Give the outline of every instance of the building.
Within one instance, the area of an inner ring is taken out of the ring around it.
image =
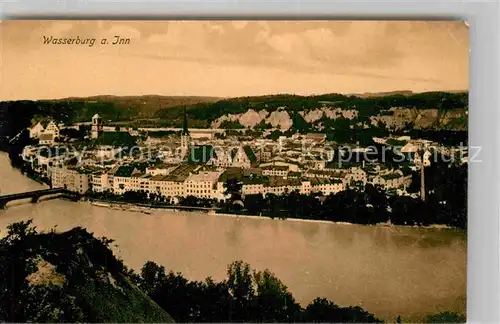
[[[320,170],[314,169],[309,169],[305,172],[304,176],[307,177],[311,177],[337,179],[342,179],[346,177],[348,173],[348,171],[343,169],[324,169]]]
[[[60,130],[58,126],[53,119],[48,122],[39,122],[29,129],[30,138],[36,138],[40,139],[42,145],[51,145],[56,141],[54,140],[60,136]],[[41,137],[43,134],[48,135],[53,135],[51,136],[44,136],[42,141]]]
[[[89,183],[90,183],[89,178],[90,179],[88,172],[82,169],[77,168],[65,167],[54,167],[51,174],[52,186],[54,188],[63,188],[69,191],[74,192],[81,194],[84,194],[88,192],[90,188]]]
[[[374,186],[379,187],[385,190],[395,189],[400,188],[405,188],[411,184],[411,175],[407,176],[404,176],[400,173],[394,173],[373,177],[372,183]]]
[[[142,175],[141,171],[132,166],[127,165],[123,165],[118,167],[118,169],[114,172],[113,177],[113,192],[117,195],[122,195],[128,191],[137,191],[141,189],[140,185],[140,181],[138,178]]]
[[[54,138],[58,138],[60,135],[60,130],[56,123],[52,120],[47,124],[43,132],[45,134],[53,134],[53,136]]]
[[[65,159],[69,157],[68,152],[65,148],[61,147],[43,147],[42,149],[38,148],[34,154],[34,158],[29,160],[31,161],[33,170],[41,174],[50,178],[52,169],[54,167],[62,164]]]
[[[163,175],[159,174],[151,177],[149,181],[149,193],[159,195],[165,197],[180,197],[184,196],[184,182],[185,178],[175,176]]]
[[[345,190],[345,185],[342,181],[337,179],[315,178],[317,177],[309,179],[311,185],[310,190],[311,193],[317,193],[321,192],[324,195],[328,195],[337,193]]]
[[[190,146],[190,140],[191,140],[188,128],[188,124],[187,113],[186,108],[184,108],[184,117],[183,128],[181,134],[181,159],[183,159],[188,155]]]
[[[431,164],[432,153],[429,150],[425,150],[423,154],[423,158],[424,166],[430,166]],[[422,165],[422,156],[421,152],[418,151],[414,153],[414,164],[419,167]]]
[[[305,139],[312,142],[317,144],[321,144],[325,142],[326,138],[326,134],[322,133],[309,133],[305,135]]]
[[[111,191],[112,187],[110,185],[109,181],[109,177],[110,175],[106,172],[98,172],[91,175],[91,187],[92,191],[97,192],[102,192]]]
[[[177,168],[177,165],[170,165],[160,164],[162,165],[158,165],[149,167],[146,168],[146,174],[148,174],[152,176],[161,175],[167,175],[176,168]]]
[[[98,159],[102,161],[115,159],[116,155],[120,153],[122,149],[119,147],[114,147],[110,145],[101,145],[97,147],[95,151],[95,155]]]
[[[262,194],[264,191],[264,183],[268,182],[267,181],[267,178],[259,177],[244,177],[242,180],[242,194],[245,195]]]
[[[278,157],[276,157],[271,161],[263,163],[262,162],[259,166],[262,170],[264,167],[271,166],[286,166],[288,167],[290,171],[296,172],[300,172],[301,170],[301,165],[298,163],[294,161],[286,160],[282,158]]]
[[[100,137],[103,132],[103,126],[101,117],[96,113],[92,118],[91,134],[91,138],[94,139],[96,139]]]
[[[275,148],[274,145],[268,144],[264,144],[258,151],[259,162],[261,163],[265,162],[270,161],[273,156]]]
[[[290,179],[276,176],[272,176],[268,178],[268,181],[264,185],[264,194],[270,194],[281,195],[289,193],[295,191],[301,191],[302,187],[302,183],[300,179]]]
[[[350,168],[346,178],[349,183],[362,183],[364,186],[367,182],[367,173],[363,170],[361,168],[353,167],[351,168]]]
[[[268,165],[270,166],[265,166],[261,168],[262,170],[262,175],[267,176],[275,176],[286,177],[290,171],[290,170],[289,166],[285,165]]]
[[[166,197],[182,197],[186,195],[185,190],[185,182],[191,174],[195,172],[199,169],[199,165],[182,164],[177,166],[166,175],[159,174],[151,177],[149,181],[149,193],[152,193]]]
[[[44,129],[44,128],[41,122],[39,122],[31,128],[29,129],[30,137],[31,138],[39,138],[39,136],[43,133]]]
[[[215,153],[215,149],[210,145],[197,145],[195,146],[190,146],[188,150],[187,161],[190,164],[197,164],[202,165],[200,164],[216,165],[215,161],[216,161],[217,157]]]
[[[219,178],[222,172],[214,171],[200,171],[200,172],[191,174],[184,182],[185,194],[187,196],[194,196],[198,198],[217,199],[223,199],[223,192],[219,192],[217,184]]]
[[[51,146],[55,144],[55,137],[53,133],[48,133],[42,132],[42,133],[38,135],[39,143],[41,145],[47,145]]]

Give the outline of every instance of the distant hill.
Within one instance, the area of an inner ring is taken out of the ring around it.
[[[412,93],[408,91],[398,91],[393,93],[356,95],[330,94],[303,96],[285,94],[224,99],[216,102],[194,104],[187,107],[190,124],[194,127],[217,127],[238,129],[243,128],[253,128],[266,129],[277,128],[281,130],[302,131],[337,131],[347,128],[360,129],[375,127],[385,127],[389,129],[398,129],[406,127],[467,130],[468,92],[453,93],[443,92]],[[177,126],[181,125],[184,107],[172,107],[158,111],[157,118]]]
[[[191,96],[169,96],[153,95],[131,96],[98,95],[97,96],[83,97],[73,97],[51,100],[48,101],[63,102],[72,102],[85,103],[89,105],[99,103],[111,103],[116,107],[122,109],[131,109],[136,111],[139,118],[148,118],[153,117],[158,110],[165,109],[176,106],[187,105],[191,105],[199,103],[208,103],[217,101],[221,99],[217,97]]]
[[[307,132],[312,131],[337,132],[349,129],[366,132],[367,128],[385,128],[389,131],[408,129],[457,130],[462,131],[467,130],[468,92],[437,92],[414,93],[405,90],[385,93],[367,93],[355,95],[348,95],[332,93],[328,94],[305,96],[289,94],[281,94],[220,99],[215,97],[175,96],[158,96],[154,95],[138,96],[97,96],[81,98],[68,98],[53,100],[0,102],[6,108],[11,132],[15,135],[21,129],[29,126],[41,118],[50,117],[66,124],[81,122],[88,122],[95,113],[99,113],[107,125],[117,124],[144,127],[182,127],[185,107],[187,109],[190,127],[199,128],[212,128],[216,127],[238,129],[278,129],[291,132]]]
[[[398,95],[409,96],[417,94],[410,90],[396,90],[398,91],[380,92],[371,93],[373,92],[357,93],[348,94],[348,96],[356,96],[362,98],[371,98],[389,96]],[[446,93],[466,93],[469,91],[465,90],[447,90]]]
[[[351,94],[349,95],[356,96],[362,98],[366,98],[381,97],[395,95],[400,95],[409,96],[415,94],[410,90],[402,90],[398,91],[382,92],[375,93],[367,92],[359,94]]]

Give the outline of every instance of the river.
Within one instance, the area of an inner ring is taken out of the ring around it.
[[[55,199],[33,204],[27,202],[11,202],[6,210],[0,211],[0,230],[4,233],[7,225],[17,221],[32,219],[39,230],[67,230],[76,226],[84,227],[96,235],[115,239],[114,251],[128,266],[138,270],[146,261],[151,260],[192,280],[201,280],[209,276],[219,280],[225,278],[227,265],[236,260],[242,260],[250,264],[253,269],[269,269],[278,276],[301,304],[305,305],[318,296],[325,297],[342,306],[358,305],[382,319],[393,321],[398,314],[405,320],[420,321],[426,314],[447,311],[466,313],[466,233],[458,230],[397,227],[373,227],[357,225],[234,217],[183,212],[159,211],[150,214],[113,210],[84,203]],[[43,186],[27,178],[11,167],[6,153],[0,153],[0,195],[39,189]]]

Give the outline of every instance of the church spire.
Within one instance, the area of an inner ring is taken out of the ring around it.
[[[184,117],[183,126],[182,135],[189,135],[188,127],[188,123],[187,112],[186,107],[184,107]]]

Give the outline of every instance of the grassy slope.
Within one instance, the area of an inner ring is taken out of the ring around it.
[[[62,233],[52,233],[11,234],[6,241],[0,241],[0,286],[10,287],[6,278],[20,277],[16,278],[28,282],[30,289],[23,288],[16,293],[10,292],[6,296],[20,295],[23,303],[20,307],[30,310],[14,319],[25,321],[50,321],[107,322],[127,322],[170,323],[174,322],[171,316],[147,296],[133,283],[123,263],[114,256],[109,246],[110,241],[96,239],[92,234],[81,228],[76,228]],[[40,270],[40,266],[32,266],[41,262],[50,265],[54,272]],[[12,238],[26,237],[22,240],[12,243]],[[36,284],[31,279],[34,276],[39,279]],[[0,322],[2,319],[3,309],[0,307]]]

